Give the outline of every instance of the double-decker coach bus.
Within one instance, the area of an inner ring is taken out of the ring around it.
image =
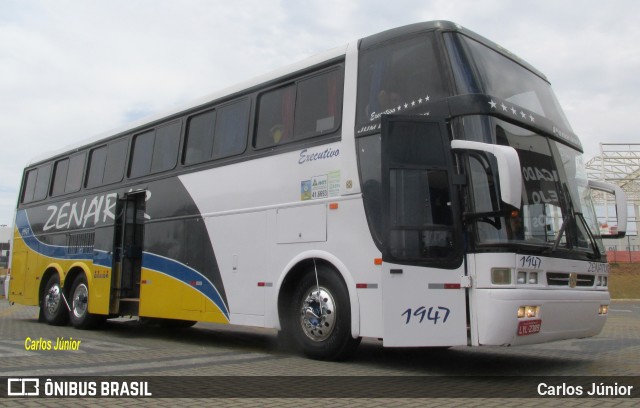
[[[544,76],[526,63],[488,40],[450,22],[427,22],[382,32],[217,94],[169,114],[153,118],[33,162],[25,168],[15,220],[9,287],[10,302],[40,306],[42,320],[50,324],[89,328],[109,317],[132,315],[181,326],[200,321],[280,329],[309,357],[329,360],[347,358],[363,337],[382,338],[384,346],[518,345],[597,335],[604,325],[610,300],[607,285],[609,271],[591,198],[592,188],[616,194],[620,235],[626,224],[626,204],[619,188],[587,180],[581,147]]]

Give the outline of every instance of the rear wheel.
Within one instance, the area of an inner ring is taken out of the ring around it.
[[[351,312],[348,291],[340,276],[329,267],[318,265],[318,282],[314,272],[308,273],[300,281],[293,292],[293,300],[290,305],[287,325],[289,334],[293,339],[296,346],[307,356],[314,359],[335,361],[347,359],[353,352],[359,343],[361,339],[354,339],[351,334]]]
[[[57,326],[66,324],[69,318],[69,314],[63,298],[63,293],[60,284],[60,280],[58,275],[54,273],[48,280],[45,286],[41,301],[41,307],[42,317],[46,323]]]
[[[88,312],[89,290],[88,292],[87,278],[81,273],[74,281],[71,290],[71,306],[70,320],[73,326],[79,329],[88,329],[93,328],[105,320],[106,316],[92,314]]]

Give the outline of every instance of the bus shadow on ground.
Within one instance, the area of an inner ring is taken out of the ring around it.
[[[578,352],[580,356],[565,352],[548,353],[544,351],[537,352],[530,347],[492,347],[472,348],[468,347],[436,348],[383,348],[382,341],[367,339],[361,343],[359,347],[347,363],[357,367],[379,370],[396,370],[406,373],[418,375],[491,375],[500,376],[523,375],[567,375],[584,372],[594,362]],[[191,328],[176,329],[139,324],[136,320],[123,322],[108,321],[104,326],[113,336],[123,339],[142,338],[173,341],[195,346],[217,348],[228,348],[240,352],[254,352],[301,358],[300,354],[279,338],[275,330],[260,329],[201,323]],[[597,354],[592,357],[597,360]]]

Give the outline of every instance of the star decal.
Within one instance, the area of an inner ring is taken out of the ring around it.
[[[508,108],[503,102],[501,105],[501,107],[503,111],[507,111],[507,107]]]
[[[516,115],[517,114],[517,110],[512,107],[511,109],[510,107],[510,109],[512,113],[512,114]]]
[[[497,103],[495,101],[491,100],[487,103],[489,103],[491,107],[491,109],[496,109]]]

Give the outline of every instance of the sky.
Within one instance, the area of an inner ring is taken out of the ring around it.
[[[11,225],[24,166],[33,158],[123,126],[132,121],[184,105],[203,96],[356,39],[391,28],[417,22],[443,19],[453,21],[490,39],[532,64],[548,77],[573,128],[582,141],[587,160],[599,154],[599,143],[640,143],[640,138],[631,125],[640,112],[640,2],[633,0],[511,0],[348,0],[297,1],[247,0],[0,0],[0,225]]]

